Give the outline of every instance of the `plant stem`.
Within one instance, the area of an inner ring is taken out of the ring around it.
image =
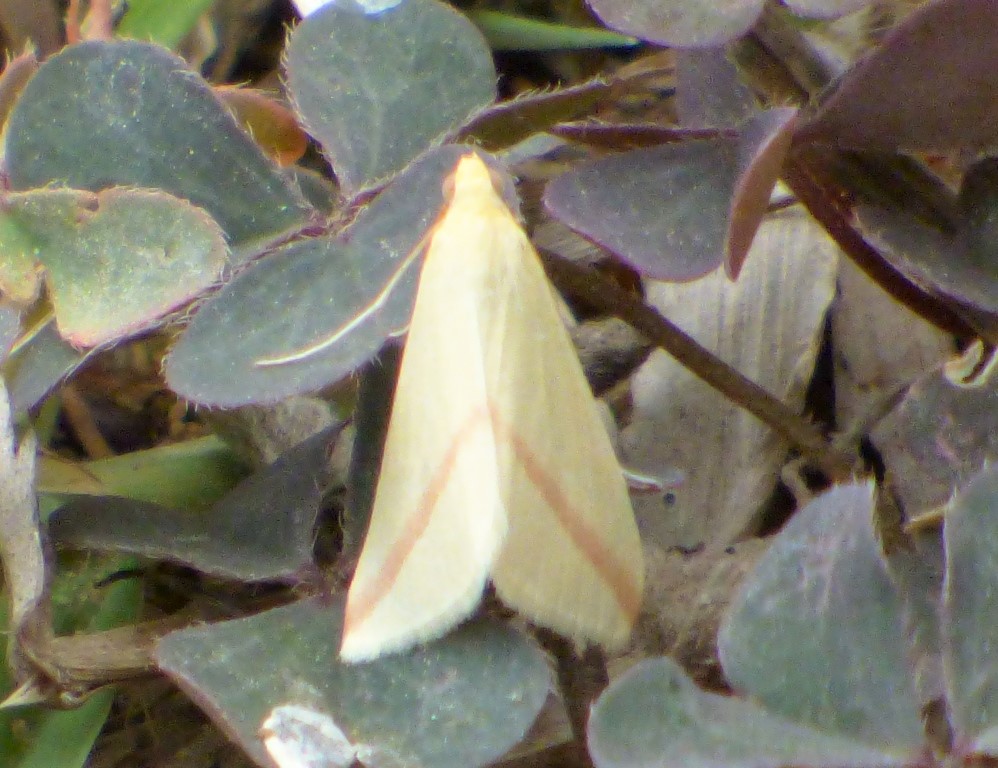
[[[966,337],[978,336],[981,332],[943,301],[917,287],[885,260],[852,226],[849,212],[836,198],[832,191],[837,186],[824,175],[817,165],[791,153],[784,165],[782,177],[798,199],[836,242],[846,255],[868,276],[897,301],[942,330],[955,335]]]
[[[601,648],[593,646],[579,654],[572,642],[551,631],[540,629],[538,633],[538,638],[555,659],[557,679],[573,734],[572,763],[581,768],[595,768],[586,746],[587,723],[591,707],[596,698],[609,684],[609,679],[605,656]]]
[[[722,394],[754,415],[789,441],[803,454],[812,459],[831,480],[845,480],[853,474],[853,457],[834,447],[817,426],[788,408],[785,404],[706,349],[649,305],[597,273],[547,251],[541,251],[541,257],[552,281],[569,293],[604,311],[619,317],[644,335],[654,344],[667,352],[694,374]]]

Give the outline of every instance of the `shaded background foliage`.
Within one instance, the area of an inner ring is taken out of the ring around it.
[[[0,523],[16,706],[5,718],[0,749],[12,765],[81,765],[103,727],[91,765],[178,764],[222,754],[224,740],[160,681],[130,684],[115,701],[106,687],[70,713],[51,713],[28,702],[76,702],[104,684],[164,672],[249,758],[268,766],[268,741],[331,751],[374,765],[492,764],[526,736],[530,749],[563,745],[545,757],[601,765],[902,765],[994,752],[993,665],[989,644],[995,559],[995,382],[994,134],[998,7],[984,0],[938,0],[922,3],[604,0],[539,8],[461,8],[420,0],[377,7],[339,0],[299,24],[285,3],[179,2],[92,3],[84,24],[62,24],[56,3],[4,3],[0,18],[12,58],[0,79],[6,189],[0,213],[0,334],[5,352]],[[603,310],[641,334],[599,348],[620,381],[657,345],[733,402],[702,406],[655,356],[633,378],[633,417],[620,436],[623,458],[656,475],[677,466],[689,476],[672,519],[662,520],[669,494],[635,502],[655,567],[631,665],[586,712],[608,679],[606,665],[487,617],[413,653],[354,668],[337,663],[341,585],[365,524],[393,382],[393,346],[406,325],[418,274],[418,244],[442,205],[441,184],[467,143],[480,143],[519,175],[522,205],[551,276],[593,328]],[[907,314],[898,331],[857,303],[832,315],[830,341],[838,385],[825,430],[800,415],[810,381],[812,408],[834,392],[812,377],[831,295],[855,277],[836,267],[831,242]],[[939,335],[845,408],[851,344],[877,348],[877,364],[922,321]],[[816,499],[786,472],[799,507],[763,555],[732,543],[787,518],[769,499],[790,450],[833,489]],[[692,587],[669,580],[701,546],[699,596],[720,583],[724,616],[668,602]],[[703,692],[663,653],[672,652],[700,679],[750,696],[747,701]],[[716,336],[712,355],[659,314],[667,311]],[[735,471],[703,459],[709,441],[741,448]],[[48,452],[34,462],[32,438],[15,439],[12,418],[31,428]],[[764,437],[741,437],[748,414],[766,424]],[[732,476],[715,498],[700,489],[721,483],[708,469]],[[263,91],[221,86],[248,80]],[[147,741],[160,722],[169,738]],[[37,491],[45,537],[33,515]],[[140,707],[157,715],[134,726]]]

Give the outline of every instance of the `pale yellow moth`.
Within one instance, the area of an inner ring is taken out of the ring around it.
[[[487,164],[475,153],[462,157],[451,177],[452,198],[430,233],[397,386],[371,520],[348,596],[341,655],[347,661],[364,661],[439,637],[473,611],[490,576],[500,599],[529,619],[580,642],[595,642],[613,650],[626,642],[640,606],[644,572],[640,540],[621,471],[536,251],[495,187]]]

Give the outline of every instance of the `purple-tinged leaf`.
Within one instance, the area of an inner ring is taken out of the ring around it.
[[[869,206],[859,206],[856,212],[860,229],[870,242],[878,248],[887,260],[915,281],[935,291],[950,295],[962,303],[972,305],[991,313],[998,312],[998,160],[989,158],[976,163],[966,174],[959,193],[957,218],[954,232],[943,232],[921,221],[911,214],[898,209]]]
[[[21,92],[26,84],[37,71],[39,63],[34,50],[29,49],[7,61],[0,76],[0,126],[6,123]]]
[[[859,205],[855,211],[858,228],[866,240],[876,247],[886,260],[914,282],[926,288],[951,296],[961,302],[993,313],[998,311],[998,242],[978,239],[981,230],[963,226],[954,233],[945,233],[923,222],[915,216],[894,208]]]
[[[993,0],[937,0],[915,10],[885,37],[880,47],[849,71],[810,122],[800,127],[800,141],[817,141],[858,148],[890,152],[901,150],[948,151],[956,149],[978,150],[995,144],[998,139],[998,79],[993,74],[998,55],[998,28],[995,24],[996,7]]]
[[[662,280],[689,281],[715,270],[722,261],[726,226],[737,161],[737,140],[721,139],[708,141],[688,142],[632,151],[587,163],[561,175],[548,185],[544,199],[546,207],[562,222],[611,251],[646,276]]]
[[[741,131],[740,166],[731,202],[730,217],[725,244],[724,263],[728,275],[734,279],[739,273],[750,248],[756,232],[767,210],[772,190],[778,178],[791,142],[796,110],[785,108],[766,111],[747,121]]]
[[[765,210],[788,146],[795,111],[789,108],[766,111],[749,120],[737,133],[709,140],[636,150],[588,163],[555,179],[547,188],[544,201],[551,212],[567,225],[610,250],[648,277],[670,281],[687,281],[705,275],[724,262],[729,274],[736,277]]]
[[[596,768],[781,768],[790,765],[837,768],[859,768],[900,765],[904,761],[886,751],[876,750],[847,738],[826,733],[772,714],[752,702],[700,691],[673,660],[666,657],[642,661],[616,680],[596,701],[589,721],[588,744]]]
[[[367,768],[429,767],[438,768],[474,768],[493,762],[523,737],[547,698],[552,679],[545,655],[521,634],[494,622],[475,621],[411,653],[393,655],[365,664],[342,664],[338,658],[344,600],[307,599],[245,619],[194,627],[170,634],[159,642],[156,654],[159,665],[232,738],[262,766],[272,766],[263,740],[275,737],[285,741],[295,719],[302,727],[322,722],[325,735],[341,734]]]
[[[799,510],[780,533],[744,583],[719,633],[718,646],[724,671],[734,687],[753,697],[770,711],[894,754],[900,759],[915,759],[924,745],[920,709],[907,659],[904,605],[889,574],[872,524],[873,486],[869,482],[835,487]]]
[[[747,32],[762,11],[764,0],[714,0],[710,3],[699,0],[589,0],[590,7],[606,25],[616,30],[653,43],[682,48],[717,47]]]
[[[752,93],[742,82],[735,66],[727,56],[725,47],[678,51],[676,61],[676,97],[678,118],[683,125],[693,127],[703,127],[708,126],[721,128],[737,126],[759,111],[758,102]]]

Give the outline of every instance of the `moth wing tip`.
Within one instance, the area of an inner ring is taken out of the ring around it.
[[[373,660],[383,653],[377,649],[358,647],[358,643],[350,643],[345,637],[339,651],[339,658],[343,663],[352,665]]]
[[[353,631],[347,626],[344,630],[340,646],[339,655],[340,660],[347,664],[354,664],[368,662],[390,654],[399,652],[416,643],[408,642],[403,638],[392,638],[380,637],[361,631]]]

